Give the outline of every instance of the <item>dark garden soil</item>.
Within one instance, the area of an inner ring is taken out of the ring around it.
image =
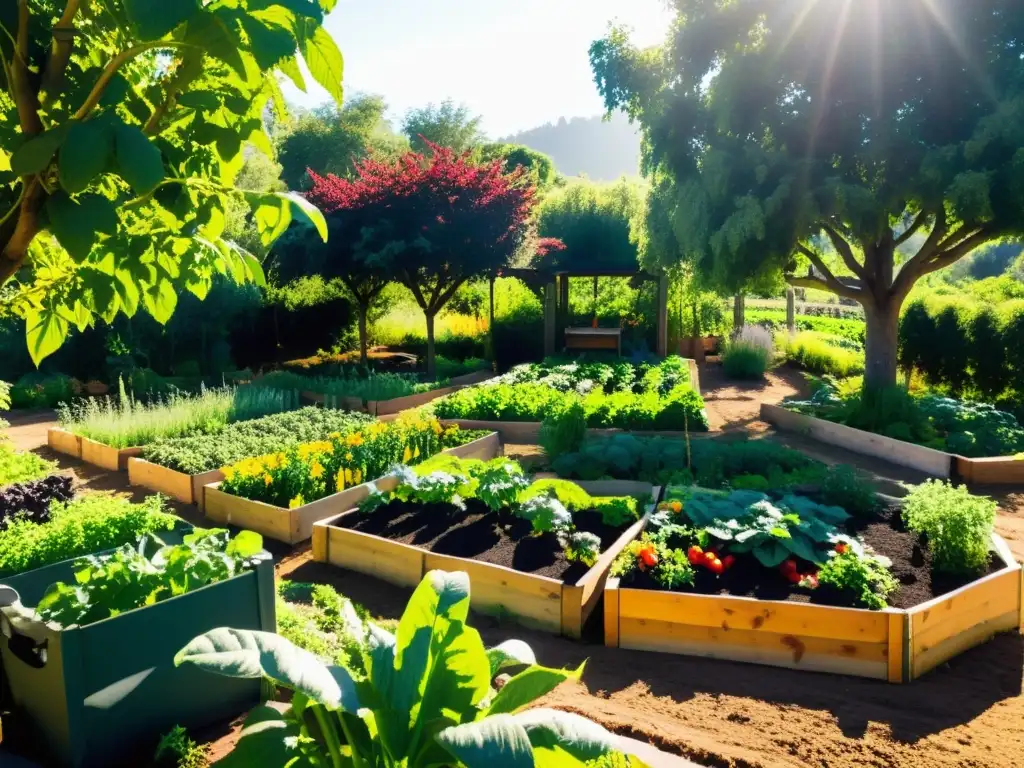
[[[349,517],[340,523],[346,528],[422,548],[437,554],[466,558],[511,568],[520,572],[562,580],[567,583],[575,583],[590,569],[585,565],[568,561],[555,534],[532,535],[531,523],[513,516],[494,513],[478,501],[469,501],[464,512],[449,504],[423,504],[395,501],[369,515]],[[577,530],[593,533],[601,538],[603,552],[621,536],[623,530],[605,526],[599,514],[589,511],[573,515]]]
[[[1002,562],[994,555],[990,556],[988,567],[978,574],[960,577],[951,577],[932,574],[932,555],[922,538],[905,530],[898,507],[880,511],[876,518],[851,527],[849,532],[858,535],[873,551],[892,560],[891,570],[900,583],[900,589],[888,599],[892,608],[909,609],[955,590],[1003,568]],[[698,568],[694,587],[691,591],[699,594],[750,597],[766,600],[808,603],[845,607],[857,607],[856,597],[825,586],[812,590],[788,583],[779,571],[765,568],[752,556],[738,558],[732,568],[720,577],[703,568]],[[662,586],[645,574],[639,572],[625,586],[636,589],[663,590]]]

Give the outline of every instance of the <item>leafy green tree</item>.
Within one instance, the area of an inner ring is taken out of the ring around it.
[[[562,250],[555,249],[534,263],[556,269],[592,271],[602,269],[639,271],[637,239],[633,236],[634,223],[643,209],[645,190],[641,184],[623,179],[611,184],[600,184],[586,180],[576,180],[551,191],[539,206],[537,224],[539,237],[559,239],[566,247]]]
[[[487,143],[478,147],[475,157],[480,162],[486,163],[499,160],[505,163],[506,170],[512,171],[519,167],[523,167],[528,173],[533,184],[542,190],[547,188],[555,182],[557,174],[553,160],[549,156],[523,145],[500,143]]]
[[[867,323],[867,386],[890,386],[896,383],[898,319],[905,298],[918,279],[956,263],[984,243],[1024,230],[1024,79],[1019,42],[1024,38],[1024,7],[1014,0],[924,0],[790,3],[767,0],[725,3],[718,0],[673,0],[679,17],[664,48],[640,50],[617,28],[592,46],[590,59],[608,110],[623,109],[643,126],[647,168],[667,173],[675,187],[681,253],[722,290],[737,291],[768,271],[785,274],[791,285],[826,290],[864,305]],[[920,247],[906,259],[898,258],[898,249],[923,233]]]
[[[335,104],[326,104],[298,117],[294,122],[283,129],[279,139],[279,159],[283,167],[283,179],[290,189],[305,189],[313,186],[307,175],[307,168],[322,176],[329,174],[347,178],[353,174],[356,163],[369,155],[393,160],[410,149],[406,137],[395,134],[385,117],[387,105],[382,96],[361,94],[347,100],[343,108],[339,109]]]
[[[451,100],[446,100],[439,105],[429,104],[423,108],[411,110],[406,114],[403,123],[403,131],[409,140],[413,151],[426,154],[429,150],[427,142],[437,146],[450,149],[459,154],[472,150],[484,141],[484,136],[480,129],[481,117],[472,115],[468,107],[464,105],[457,105]]]
[[[324,219],[304,198],[283,193],[246,192],[233,187],[247,141],[269,155],[272,149],[262,119],[268,102],[284,109],[276,74],[283,73],[303,86],[299,53],[314,78],[340,103],[343,63],[340,51],[321,24],[337,0],[176,0],[6,0],[0,6],[0,284],[17,283],[8,307],[26,320],[29,350],[36,364],[63,344],[72,325],[80,330],[121,314],[134,315],[141,304],[158,322],[168,321],[182,288],[204,298],[216,274],[228,274],[237,282],[264,280],[258,259],[224,236],[229,200],[244,200],[252,210],[262,244],[267,246],[286,230],[295,212],[313,220],[326,237]]]

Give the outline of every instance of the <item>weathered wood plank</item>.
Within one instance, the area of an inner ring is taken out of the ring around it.
[[[824,443],[838,446],[851,451],[888,460],[898,465],[913,468],[940,478],[949,478],[955,465],[955,456],[943,452],[794,412],[784,407],[762,402],[761,418],[779,428],[805,434]]]
[[[129,458],[137,457],[142,454],[143,448],[137,447],[118,449],[108,446],[86,438],[81,438],[81,460],[112,472],[126,471]]]
[[[905,655],[904,651],[908,626],[906,614],[896,612],[888,613],[888,629],[889,633],[888,644],[888,681],[892,683],[904,683],[905,671]]]
[[[418,585],[426,571],[424,564],[424,552],[414,547],[341,528],[329,528],[328,532],[327,559],[333,565],[374,577],[399,586],[414,587]]]
[[[683,616],[688,625],[735,630],[760,630],[786,635],[794,635],[848,641],[883,643],[888,641],[888,613],[814,605],[760,600],[752,598],[684,594],[643,590],[623,589],[620,598],[620,609],[623,621],[627,618],[645,619],[656,616]]]
[[[1019,572],[1015,569],[1008,569],[1001,575],[997,574],[998,578],[976,583],[970,589],[955,594],[922,610],[911,611],[911,627],[912,651],[916,658],[955,636],[1007,613],[1016,613],[1019,609]]]
[[[140,486],[152,491],[160,493],[183,503],[191,504],[195,501],[192,476],[152,463],[140,458],[131,458],[128,462],[128,470],[129,484],[133,486]]]
[[[986,642],[1000,632],[1014,631],[1018,629],[1020,620],[1019,611],[1015,610],[993,618],[950,637],[934,646],[912,656],[911,667],[911,679],[916,679],[961,653]]]
[[[619,580],[615,578],[609,578],[604,588],[604,643],[606,647],[620,647],[619,631],[620,611],[620,598]]]
[[[47,443],[49,448],[60,453],[76,458],[81,458],[82,453],[81,444],[82,438],[72,433],[62,429],[56,428],[51,428],[47,430]]]
[[[292,543],[292,512],[274,506],[232,495],[219,490],[219,483],[205,487],[205,516],[216,522],[235,525],[241,528],[259,533],[264,536],[287,543]]]

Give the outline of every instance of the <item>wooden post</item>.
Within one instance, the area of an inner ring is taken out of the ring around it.
[[[560,348],[565,346],[564,341],[564,330],[569,324],[570,316],[569,293],[569,274],[564,274],[559,276],[559,284],[558,315],[556,331],[556,347]]]
[[[491,275],[489,283],[489,334],[490,342],[491,362],[496,361],[496,354],[494,340],[495,304],[494,294],[495,288],[495,276]]]
[[[544,316],[545,320],[544,339],[544,352],[546,357],[554,355],[556,347],[557,305],[557,292],[556,283],[552,281],[545,284],[544,305]]]
[[[786,293],[787,306],[786,310],[787,326],[788,332],[791,336],[795,334],[796,330],[795,321],[795,290],[792,286],[788,286]]]
[[[663,357],[668,355],[668,297],[669,281],[667,275],[663,275],[658,279],[657,326],[657,354]]]
[[[737,294],[734,298],[733,316],[734,324],[734,333],[738,333],[745,326],[745,298],[743,294]]]

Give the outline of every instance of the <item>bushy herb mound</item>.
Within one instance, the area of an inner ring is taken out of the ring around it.
[[[443,398],[434,404],[435,413],[441,418],[510,421],[549,421],[547,435],[557,435],[557,419],[578,419],[578,413],[570,407],[575,400],[582,404],[586,426],[593,428],[616,428],[636,430],[678,430],[707,431],[708,425],[703,399],[690,387],[687,368],[683,358],[671,357],[658,364],[636,366],[622,362],[611,364],[585,362],[564,364],[550,362],[519,365],[503,376]]]
[[[353,398],[364,401],[383,401],[428,392],[448,385],[445,378],[425,383],[418,374],[381,373],[343,370],[340,375],[311,377],[285,371],[274,372],[260,379],[260,385],[276,389],[308,392],[342,398]]]
[[[831,375],[843,378],[863,373],[865,365],[864,351],[862,346],[843,337],[809,331],[805,331],[791,337],[786,333],[777,334],[777,343],[786,360],[804,370],[819,375]]]
[[[990,404],[961,401],[936,395],[915,395],[900,387],[844,393],[835,381],[823,379],[810,400],[788,402],[787,407],[793,410],[859,429],[969,457],[1010,456],[1024,449],[1024,429],[1013,415],[999,410]]]
[[[722,367],[729,378],[745,380],[761,380],[773,362],[774,346],[771,332],[759,326],[745,326],[735,337],[727,343],[722,355]]]
[[[52,475],[44,479],[28,483],[13,484],[0,491],[0,531],[15,517],[35,523],[46,523],[49,519],[49,509],[52,502],[69,502],[73,496],[73,483],[71,477],[62,475]]]
[[[88,556],[75,563],[74,583],[57,582],[49,587],[35,609],[41,619],[64,627],[85,626],[119,614],[179,596],[228,579],[270,557],[263,549],[262,536],[246,530],[232,538],[226,529],[197,529],[185,536],[181,544],[162,545],[158,538],[142,539],[137,545],[127,544],[110,554]]]
[[[308,407],[300,410],[232,424],[214,435],[159,440],[144,449],[143,458],[149,461],[186,474],[197,474],[223,468],[248,457],[267,455],[302,443],[323,440],[333,433],[346,434],[373,421],[368,415],[327,409]]]
[[[90,494],[67,504],[55,503],[50,506],[50,521],[44,524],[15,519],[0,534],[0,577],[24,572],[78,557],[108,550],[136,540],[145,534],[171,530],[181,521],[166,512],[161,497],[151,497],[141,504],[133,504],[125,499],[105,494]]]
[[[976,573],[987,565],[998,505],[991,499],[972,495],[965,486],[955,487],[948,482],[933,480],[916,487],[907,497],[904,512],[904,520],[909,529],[926,536],[933,559],[933,567],[936,571],[957,575]]]
[[[0,436],[0,488],[9,484],[30,482],[47,476],[57,471],[57,465],[41,458],[35,454],[30,452],[17,451],[14,447],[4,436]]]

